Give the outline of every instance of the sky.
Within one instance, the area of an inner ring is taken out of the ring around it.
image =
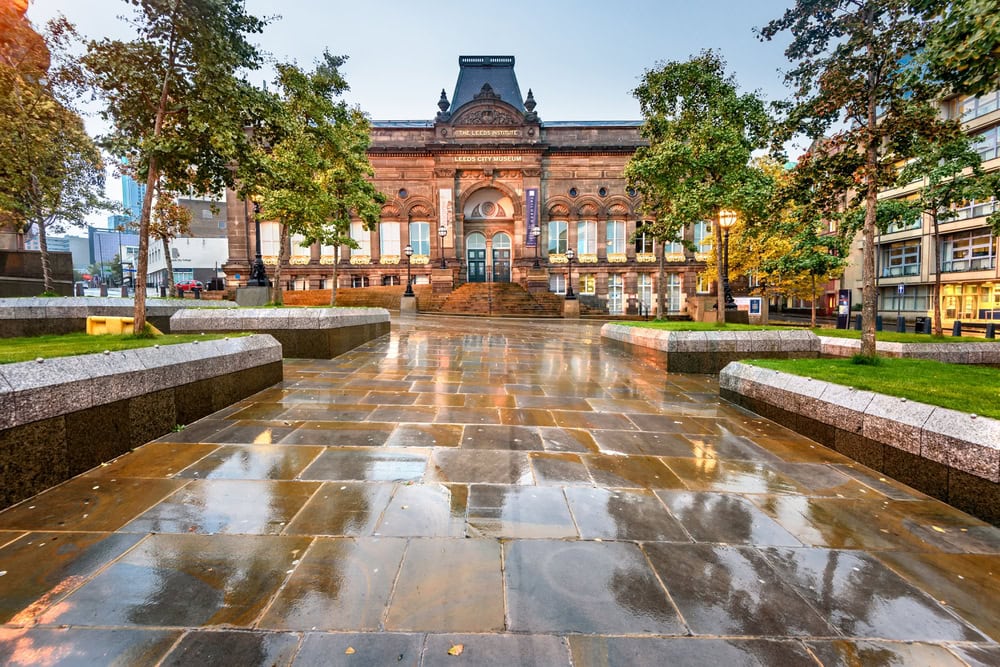
[[[272,62],[294,61],[307,68],[326,50],[350,58],[342,69],[352,89],[344,96],[376,120],[433,119],[442,87],[451,99],[457,77],[459,55],[515,55],[515,70],[522,93],[533,90],[541,120],[641,120],[638,103],[631,93],[645,71],[664,61],[683,60],[707,48],[720,51],[743,91],[758,90],[766,100],[783,99],[788,94],[780,70],[788,65],[783,54],[786,41],[760,42],[752,31],[782,14],[792,0],[623,0],[599,2],[588,0],[508,0],[502,3],[476,3],[442,0],[421,3],[404,0],[282,0],[246,0],[248,12],[273,20],[255,40]],[[87,37],[131,38],[131,28],[117,17],[132,13],[125,0],[31,0],[28,16],[37,27],[61,12]],[[117,179],[109,179],[108,195],[120,201],[121,194]],[[88,118],[88,128],[96,135],[104,129],[98,118]],[[250,73],[252,81],[271,80],[272,71]]]

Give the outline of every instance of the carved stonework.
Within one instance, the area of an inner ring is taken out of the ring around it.
[[[370,255],[352,255],[350,258],[350,265],[365,265],[371,263],[371,259]]]
[[[598,258],[597,254],[587,253],[578,255],[578,260],[580,264],[592,263],[596,264],[598,262]]]
[[[305,255],[298,255],[292,256],[289,260],[289,265],[295,265],[302,266],[310,264],[310,257]]]
[[[519,124],[519,119],[516,119],[512,114],[505,110],[492,107],[472,109],[462,114],[454,121],[453,125],[457,126],[470,125],[468,126],[498,125],[511,126]]]
[[[429,263],[430,259],[428,255],[413,255],[410,259],[410,263],[414,265],[425,265]]]
[[[454,178],[456,171],[454,168],[435,168],[434,173],[435,177],[440,178]]]
[[[522,171],[523,176],[528,177],[537,178],[541,176],[541,169],[537,168],[524,168]]]
[[[400,217],[400,209],[396,206],[392,204],[387,204],[382,207],[381,214],[381,218],[396,218]]]
[[[562,204],[557,204],[550,207],[548,215],[550,219],[557,218],[564,218],[568,217],[570,212],[568,207]]]
[[[278,256],[267,255],[262,257],[262,262],[266,265],[276,266],[278,263]]]
[[[636,257],[636,261],[642,263],[656,263],[656,255],[653,253],[637,253]]]
[[[589,217],[593,217],[597,215],[598,210],[596,206],[591,203],[587,203],[580,207],[579,212],[581,216]]]
[[[335,259],[333,255],[324,255],[320,257],[319,263],[322,265],[332,265],[335,263]]]
[[[565,254],[549,254],[548,259],[549,264],[568,264],[568,259]]]
[[[627,263],[627,257],[626,253],[609,253],[607,258],[609,263]]]
[[[400,262],[400,255],[382,255],[380,258],[379,263],[383,265],[398,265]]]
[[[618,217],[622,217],[627,216],[628,212],[628,208],[622,204],[618,203],[612,205],[609,209],[609,213],[613,216]]]
[[[411,218],[427,218],[431,217],[431,213],[429,209],[425,206],[421,205],[416,205],[411,208],[409,214]]]

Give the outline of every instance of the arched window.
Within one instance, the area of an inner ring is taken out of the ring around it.
[[[415,222],[411,222],[409,226],[409,242],[413,250],[413,255],[424,256],[430,256],[430,226],[428,222],[420,221]]]
[[[548,224],[548,254],[563,254],[567,251],[568,233],[568,227],[566,221],[550,221]]]

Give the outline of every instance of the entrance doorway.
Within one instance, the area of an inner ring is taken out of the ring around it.
[[[493,237],[493,282],[510,282],[511,276],[511,238],[508,234],[500,232]]]
[[[467,267],[468,273],[467,278],[468,282],[486,282],[486,237],[482,234],[477,232],[469,235],[466,240],[467,256]]]

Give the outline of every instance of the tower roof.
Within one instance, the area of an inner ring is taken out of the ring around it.
[[[485,84],[503,101],[513,106],[523,113],[525,109],[523,100],[514,71],[515,56],[459,56],[460,70],[449,110],[453,113],[462,106],[471,101],[482,92]]]

